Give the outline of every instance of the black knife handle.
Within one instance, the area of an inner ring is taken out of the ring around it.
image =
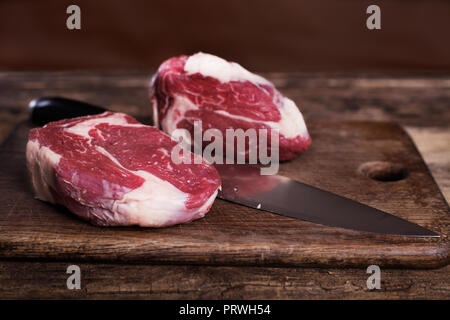
[[[42,97],[31,101],[29,104],[31,122],[38,125],[43,125],[49,122],[70,118],[103,113],[108,110],[101,107],[75,100],[59,97]]]

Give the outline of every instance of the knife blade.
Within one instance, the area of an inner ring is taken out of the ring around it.
[[[248,165],[214,164],[222,180],[222,186],[217,196],[221,199],[256,209],[266,211],[288,217],[316,223],[333,227],[390,235],[417,237],[439,237],[439,235],[423,227],[377,209],[352,200],[314,187],[280,175],[260,175],[260,168]],[[78,101],[59,97],[43,97],[31,101],[29,105],[32,123],[42,125],[48,122],[62,119],[101,113],[108,110],[101,107]]]
[[[253,208],[266,211],[284,216],[335,227],[382,234],[417,237],[439,237],[439,235],[427,229],[377,209],[352,200],[314,187],[280,175],[261,175],[259,168],[248,165],[223,165],[215,164],[222,180],[222,186],[218,194],[218,198]]]

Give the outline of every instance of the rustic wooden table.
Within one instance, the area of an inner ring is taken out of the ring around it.
[[[66,261],[45,262],[0,260],[0,298],[109,298],[194,299],[392,299],[400,298],[450,299],[450,266],[432,270],[412,270],[396,269],[382,270],[382,285],[380,290],[369,291],[366,286],[367,274],[365,269],[288,268],[260,267],[162,265],[132,265],[85,263],[78,264],[83,271],[83,286],[81,290],[67,290],[66,285],[66,268],[70,264]],[[314,119],[395,121],[404,126],[415,142],[448,203],[450,194],[450,74],[278,74],[274,73],[265,75],[284,93],[298,102],[307,120]],[[27,103],[35,97],[59,95],[87,101],[104,106],[116,111],[125,111],[136,116],[150,116],[147,88],[151,72],[114,71],[106,72],[0,72],[0,141],[20,121],[27,118]]]

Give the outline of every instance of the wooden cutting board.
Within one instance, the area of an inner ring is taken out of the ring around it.
[[[319,225],[248,208],[217,199],[205,218],[186,224],[160,229],[126,227],[116,228],[95,227],[79,219],[64,208],[34,200],[25,165],[25,145],[30,124],[24,122],[17,126],[0,148],[0,258],[13,259],[120,262],[125,263],[291,266],[328,266],[333,267],[378,265],[393,267],[427,268],[440,267],[449,263],[449,208],[422,159],[408,135],[397,124],[374,122],[316,122],[307,123],[314,143],[310,150],[292,161],[281,164],[281,174],[372,206],[428,228],[442,235],[439,239],[413,238],[372,234]],[[376,174],[377,165],[366,164],[373,161],[382,161],[395,164],[393,171],[383,168]],[[363,164],[369,173],[385,181],[373,180],[360,172]]]

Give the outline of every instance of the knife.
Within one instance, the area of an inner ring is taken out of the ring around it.
[[[247,165],[214,164],[222,179],[222,186],[217,196],[221,199],[256,209],[266,211],[284,216],[329,226],[381,234],[401,236],[420,237],[439,237],[439,235],[423,227],[377,209],[352,200],[314,187],[280,175],[260,175],[260,168]],[[31,101],[29,105],[31,121],[35,124],[42,125],[48,122],[74,117],[98,114],[108,110],[101,107],[78,101],[59,97],[43,97]]]

